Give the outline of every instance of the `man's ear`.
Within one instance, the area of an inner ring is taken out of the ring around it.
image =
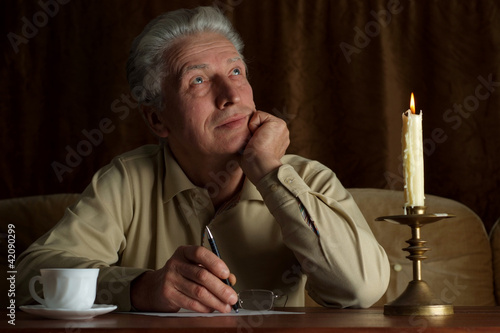
[[[152,106],[141,105],[140,107],[142,115],[154,134],[161,138],[166,138],[169,133],[164,117],[163,118],[159,111],[156,107]]]

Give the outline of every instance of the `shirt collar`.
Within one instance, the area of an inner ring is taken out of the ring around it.
[[[163,202],[165,203],[169,201],[174,197],[180,193],[187,190],[205,190],[199,187],[198,187],[191,182],[176,160],[166,142],[164,145],[164,161],[165,175],[163,183],[164,188],[163,195]],[[245,179],[240,197],[240,201],[245,200],[255,200],[264,201],[260,193],[251,181],[246,178]]]
[[[163,202],[165,203],[169,201],[178,194],[186,190],[197,189],[197,186],[192,183],[183,171],[177,162],[172,153],[167,143],[163,144],[164,150],[164,162],[165,176],[163,182]]]
[[[257,189],[255,185],[247,178],[245,178],[240,199],[240,201],[243,200],[254,200],[263,201],[262,195],[260,193]]]

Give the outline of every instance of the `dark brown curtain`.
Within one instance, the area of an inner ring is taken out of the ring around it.
[[[258,108],[274,113],[287,120],[291,133],[290,152],[321,161],[335,171],[345,186],[402,189],[400,138],[402,112],[409,108],[410,93],[415,92],[417,108],[423,110],[424,124],[426,192],[460,201],[478,213],[488,230],[500,214],[500,0],[461,1],[405,0],[294,0],[132,1],[60,0],[24,1],[10,0],[0,2],[3,63],[0,74],[0,143],[0,198],[54,193],[82,191],[96,171],[116,155],[143,144],[155,142],[141,118],[127,85],[124,68],[131,42],[147,22],[162,12],[179,8],[206,5],[218,5],[234,23],[246,43],[245,51]]]

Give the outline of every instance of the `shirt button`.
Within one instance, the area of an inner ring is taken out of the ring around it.
[[[287,177],[285,180],[285,182],[289,184],[293,183],[294,179],[293,177]]]
[[[393,267],[394,271],[399,272],[402,270],[402,266],[399,264],[395,264]]]
[[[278,190],[278,186],[277,184],[273,184],[270,186],[270,190],[273,192],[276,192]]]

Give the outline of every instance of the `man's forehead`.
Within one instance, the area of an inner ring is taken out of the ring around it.
[[[165,55],[170,68],[173,72],[172,74],[182,75],[187,72],[196,69],[201,69],[210,67],[210,63],[215,62],[229,64],[239,61],[243,61],[241,56],[231,42],[225,37],[219,34],[213,33],[202,33],[194,35],[182,37],[169,48]]]

